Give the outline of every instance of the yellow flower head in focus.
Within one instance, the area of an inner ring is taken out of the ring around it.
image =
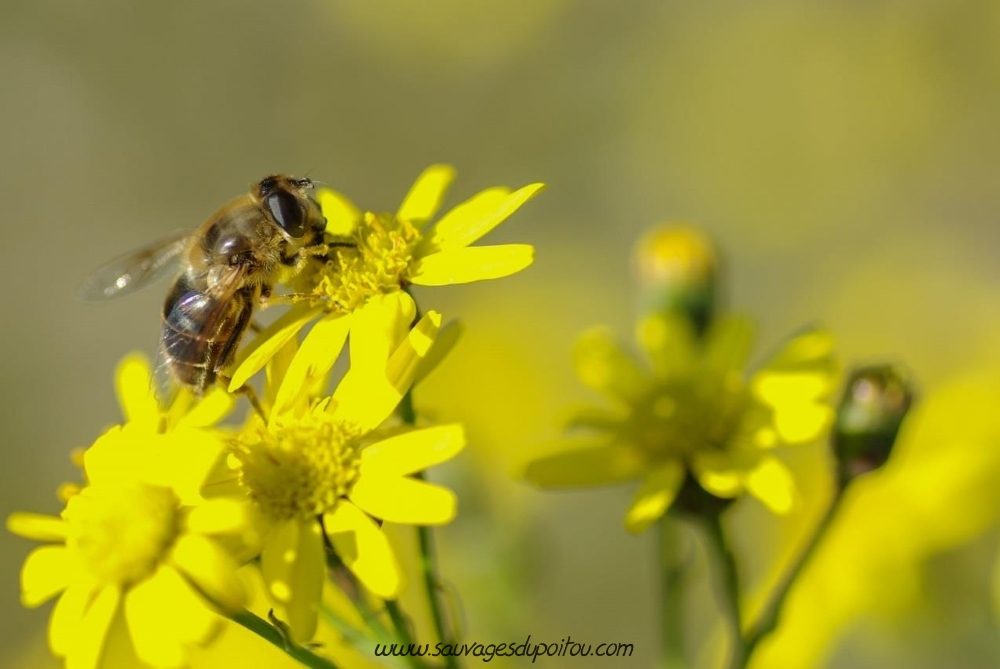
[[[239,566],[218,541],[225,534],[241,529],[229,501],[209,502],[192,509],[183,499],[191,488],[184,480],[177,488],[165,482],[183,467],[158,447],[167,443],[178,445],[185,434],[204,447],[209,440],[197,427],[218,418],[222,404],[205,406],[200,413],[160,413],[149,393],[149,368],[139,357],[128,357],[119,368],[118,389],[129,422],[105,433],[82,457],[87,483],[70,496],[60,517],[16,512],[8,518],[9,531],[48,544],[30,553],[21,572],[22,602],[33,608],[60,594],[50,620],[49,639],[54,654],[66,658],[69,667],[101,667],[105,639],[111,623],[121,611],[138,657],[149,665],[169,667],[183,666],[188,648],[208,644],[221,628],[222,620],[215,611],[235,611],[243,606],[245,594],[236,573]],[[168,472],[159,471],[160,466],[173,462]]]
[[[362,212],[344,196],[331,190],[322,190],[317,197],[328,222],[327,230],[336,240],[348,240],[346,244],[332,247],[325,264],[311,264],[297,275],[293,284],[296,291],[316,298],[299,303],[247,346],[238,358],[230,390],[235,389],[266,365],[267,361],[304,326],[326,310],[318,342],[305,341],[304,346],[328,347],[331,336],[354,332],[356,320],[366,321],[363,330],[382,322],[395,331],[412,324],[412,299],[403,291],[411,285],[438,286],[501,278],[521,271],[533,262],[534,247],[527,244],[472,246],[542,190],[544,185],[538,182],[513,191],[505,187],[490,187],[445,213],[432,227],[428,224],[436,215],[456,172],[450,165],[435,165],[426,169],[416,180],[395,214]]]
[[[776,513],[788,512],[794,501],[794,488],[789,471],[770,451],[777,446],[814,440],[833,416],[825,401],[833,388],[836,374],[832,338],[823,331],[811,331],[793,338],[759,371],[747,377],[744,371],[752,343],[752,328],[744,318],[724,318],[713,323],[703,340],[697,338],[689,321],[681,316],[657,314],[640,321],[636,335],[652,366],[645,370],[602,328],[585,333],[575,347],[575,367],[581,383],[607,396],[614,407],[581,409],[570,419],[570,426],[587,430],[588,434],[565,439],[559,444],[563,451],[529,462],[524,476],[532,483],[547,488],[604,485],[641,479],[642,484],[625,519],[627,529],[638,534],[668,511],[689,475],[707,492],[721,498],[733,498],[748,492]]]
[[[315,383],[302,381],[324,375],[339,351],[318,351],[303,344],[285,370],[271,370],[281,381],[267,419],[255,416],[234,440],[228,464],[231,480],[215,482],[218,491],[250,498],[267,525],[261,556],[261,567],[270,597],[282,607],[294,639],[302,642],[314,636],[326,565],[326,543],[371,592],[384,599],[396,598],[402,587],[400,567],[380,524],[386,522],[433,526],[450,522],[456,514],[456,496],[449,490],[411,476],[453,457],[464,447],[464,432],[459,425],[375,432],[391,415],[423,367],[440,327],[440,315],[429,311],[390,353],[385,352],[384,341],[360,339],[351,347],[351,367],[331,397],[323,398],[302,390],[317,387]],[[294,370],[311,370],[305,377]]]

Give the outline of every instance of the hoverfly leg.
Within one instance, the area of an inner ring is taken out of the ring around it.
[[[345,307],[339,302],[327,296],[310,293],[286,293],[284,294],[266,296],[262,295],[258,303],[261,308],[266,308],[278,305],[293,305],[300,302],[321,303],[329,306],[337,310],[346,311]]]
[[[254,387],[245,383],[233,391],[232,394],[245,396],[254,410],[266,423],[268,416],[260,400]],[[232,379],[226,375],[218,374],[217,378],[222,386],[227,390],[231,383]]]

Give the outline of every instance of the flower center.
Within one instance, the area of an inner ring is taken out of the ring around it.
[[[414,248],[421,239],[421,234],[413,224],[406,220],[398,219],[390,214],[376,214],[366,211],[353,234],[354,247],[335,247],[330,255],[330,260],[311,276],[306,276],[302,279],[314,294],[333,300],[344,311],[353,311],[373,296],[398,290],[405,284],[407,271],[413,259]]]
[[[731,370],[720,374],[695,374],[688,378],[673,380],[657,387],[635,407],[630,427],[636,440],[655,460],[684,459],[698,451],[724,449],[740,425],[745,412],[751,400],[746,386],[739,372]]]
[[[69,527],[67,547],[76,553],[85,569],[101,583],[127,585],[140,581],[152,574],[163,559],[180,531],[181,521],[178,497],[168,488],[136,483],[129,485],[90,485],[69,499],[62,515]]]
[[[312,517],[333,510],[340,499],[348,494],[357,478],[360,459],[360,431],[352,425],[333,420],[325,411],[308,413],[303,418],[273,425],[269,428],[259,418],[254,420],[238,438],[234,454],[241,464],[240,480],[250,496],[266,514],[277,520]]]

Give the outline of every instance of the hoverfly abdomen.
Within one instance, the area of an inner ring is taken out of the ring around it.
[[[201,394],[215,381],[218,374],[229,362],[250,320],[253,309],[252,296],[243,291],[237,291],[223,299],[193,288],[183,275],[175,284],[164,305],[160,348],[163,359],[175,380]]]

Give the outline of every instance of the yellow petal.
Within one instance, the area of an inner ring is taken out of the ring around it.
[[[611,333],[605,327],[597,327],[584,332],[578,339],[573,350],[574,364],[577,377],[586,386],[626,405],[636,404],[648,390],[649,382],[643,372],[632,357],[623,351]]]
[[[304,521],[294,520],[283,523],[265,545],[261,558],[261,570],[270,595],[284,606],[288,623],[294,639],[299,642],[307,641],[315,635],[318,619],[318,607],[322,592],[322,586],[325,575],[325,551],[320,525],[315,519],[309,519]]]
[[[53,654],[59,657],[64,657],[75,644],[76,637],[79,633],[85,613],[95,594],[91,588],[81,584],[76,584],[69,587],[58,600],[53,609],[49,624],[48,632],[49,644]]]
[[[783,443],[790,444],[805,443],[815,440],[831,423],[833,419],[833,411],[831,407],[818,403],[805,401],[796,403],[784,402],[774,411],[774,425],[780,439]]]
[[[266,406],[272,406],[286,374],[298,350],[299,344],[297,339],[293,337],[286,342],[272,357],[265,367],[265,384],[263,400]]]
[[[420,361],[427,356],[440,327],[441,315],[432,310],[424,315],[393,353],[381,375],[376,373],[362,374],[352,367],[339,385],[328,408],[338,419],[356,424],[366,431],[376,428],[391,414],[411,385]]]
[[[153,429],[158,425],[160,417],[160,408],[154,396],[150,364],[142,354],[132,353],[122,359],[116,370],[116,391],[119,404],[127,421]]]
[[[464,332],[464,326],[462,322],[453,320],[443,326],[427,354],[419,363],[414,375],[413,383],[414,387],[437,367],[456,345]]]
[[[441,328],[441,313],[432,310],[424,314],[418,323],[411,329],[393,352],[387,363],[385,373],[386,379],[391,386],[402,396],[412,385],[420,367],[430,355]]]
[[[45,546],[37,548],[30,553],[25,561],[21,571],[21,599],[24,606],[31,608],[37,607],[65,589],[71,582],[75,575],[75,563],[68,549],[64,546]]]
[[[785,515],[794,508],[796,501],[796,495],[794,481],[791,474],[785,465],[775,458],[763,458],[759,465],[746,476],[745,485],[749,493],[759,500],[772,512],[779,515]]]
[[[344,347],[351,323],[351,317],[339,314],[331,314],[318,321],[306,336],[285,374],[271,413],[271,418],[289,411],[304,398],[313,387],[329,373]]]
[[[749,359],[754,337],[754,325],[748,318],[740,317],[727,317],[717,321],[711,326],[707,335],[705,350],[705,362],[710,368],[722,371],[742,371]]]
[[[241,350],[235,362],[233,375],[228,390],[232,392],[244,385],[250,378],[266,365],[269,360],[315,316],[321,312],[321,307],[311,307],[305,302],[295,305],[258,335],[252,342]]]
[[[344,563],[373,594],[384,599],[395,599],[402,589],[402,576],[397,560],[384,533],[369,517],[348,501],[342,500],[333,512],[324,515],[324,525],[327,535],[337,554]]]
[[[450,211],[436,224],[429,238],[429,245],[443,251],[465,247],[480,239],[505,220],[544,188],[544,184],[536,183],[522,188],[511,194],[507,188],[494,188],[483,191]]]
[[[680,461],[671,461],[649,473],[638,491],[628,512],[625,521],[626,529],[633,534],[641,533],[653,523],[662,517],[676,497],[684,480],[685,468]]]
[[[84,613],[79,630],[72,638],[73,643],[67,648],[66,669],[95,669],[100,665],[107,633],[117,611],[121,592],[115,587],[106,587],[97,594]]]
[[[645,464],[644,458],[633,448],[624,444],[609,444],[595,445],[593,440],[567,440],[563,443],[574,445],[573,449],[540,458],[529,463],[524,470],[523,477],[532,484],[545,488],[560,488],[598,486],[618,484],[633,480],[640,474]]]
[[[327,221],[326,230],[331,234],[337,236],[346,236],[351,234],[359,221],[361,214],[357,207],[345,196],[335,191],[328,189],[320,189],[317,199],[323,214]]]
[[[350,357],[351,371],[358,374],[382,376],[390,356],[406,335],[416,316],[416,306],[414,300],[407,292],[395,291],[389,294],[378,295],[372,298],[360,309],[355,313],[351,327]]]
[[[705,490],[719,497],[726,498],[733,498],[743,492],[746,469],[736,466],[726,456],[709,453],[698,453],[692,459],[691,465],[692,471],[701,487]]]
[[[7,531],[22,537],[39,541],[64,541],[66,537],[66,524],[61,518],[40,514],[18,512],[10,515],[7,520]]]
[[[663,378],[681,374],[696,357],[696,339],[693,327],[689,319],[679,314],[656,314],[640,320],[637,325],[636,338],[645,351],[658,375]]]
[[[622,425],[628,418],[628,413],[616,407],[612,408],[589,406],[578,406],[567,408],[561,412],[559,422],[565,429],[578,428],[587,428],[611,432],[622,429]]]
[[[456,248],[434,253],[418,260],[411,271],[410,282],[419,285],[434,286],[460,284],[505,277],[521,271],[532,264],[534,257],[534,247],[527,244],[508,244],[504,245]]]
[[[188,515],[186,526],[188,531],[193,533],[210,535],[225,534],[236,534],[244,532],[252,522],[253,509],[248,500],[227,498],[214,498],[206,501],[191,509]]]
[[[125,617],[133,644],[139,658],[146,663],[159,667],[176,667],[185,665],[185,644],[202,645],[208,643],[221,628],[221,619],[207,608],[206,604],[184,579],[171,567],[161,566],[153,576],[138,584],[125,595],[124,606]]]
[[[246,604],[246,593],[241,582],[236,573],[238,566],[232,558],[215,542],[203,536],[188,534],[178,538],[171,555],[172,562],[183,575],[187,578],[207,597],[219,607],[226,611],[235,611],[240,609]]]
[[[421,471],[452,458],[460,452],[465,444],[464,428],[458,424],[451,424],[410,431],[378,442],[363,450],[361,454],[361,474],[370,473],[383,476],[403,476]]]
[[[396,214],[397,218],[415,223],[423,222],[432,218],[440,207],[450,185],[456,176],[455,169],[448,165],[432,165],[425,169],[416,180],[405,197]]]
[[[763,402],[779,410],[783,404],[823,399],[831,393],[837,384],[838,364],[834,356],[834,341],[832,335],[822,330],[810,330],[789,340],[782,348],[752,380],[753,393]]]
[[[366,475],[362,474],[352,488],[349,497],[361,510],[377,518],[390,522],[415,525],[434,525],[445,524],[454,519],[457,511],[457,499],[454,493],[447,488],[406,477]]]
[[[235,404],[235,398],[217,385],[181,417],[176,421],[170,421],[179,428],[191,428],[210,427],[215,425],[227,416]]]

